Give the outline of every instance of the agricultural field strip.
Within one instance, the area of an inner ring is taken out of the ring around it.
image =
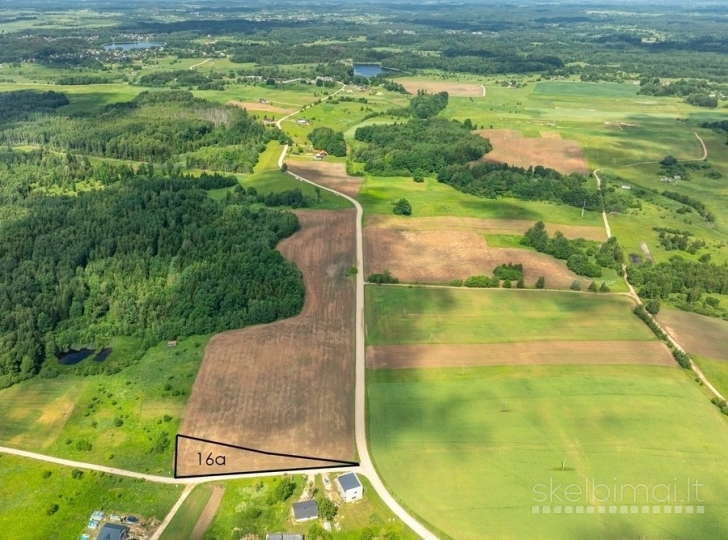
[[[727,400],[708,379],[696,364],[690,358],[690,364],[692,369],[703,383],[716,396],[722,400]],[[670,343],[678,350],[684,353],[686,352],[675,339],[672,334],[659,323],[654,316],[652,319],[658,327],[662,329],[665,333]],[[636,292],[625,276],[625,281],[629,289],[628,295],[634,298],[638,305],[642,305],[642,301]],[[703,149],[703,155],[700,159],[684,160],[685,161],[702,161],[707,159],[707,148],[704,142],[698,134],[694,132],[694,134],[700,143]],[[611,237],[611,230],[608,221],[606,210],[602,214],[607,238]],[[639,162],[615,168],[622,168],[631,167],[648,164],[653,164],[658,162]],[[597,172],[611,167],[604,167],[599,169],[595,169],[593,172],[599,186],[601,186],[601,180]],[[623,265],[623,269],[626,273],[626,265]]]
[[[373,465],[367,445],[366,428],[365,346],[364,307],[364,280],[363,213],[362,205],[352,197],[325,186],[318,187],[345,198],[356,207],[356,265],[357,269],[356,280],[356,301],[355,316],[356,320],[355,349],[356,366],[355,389],[355,427],[356,445],[360,463],[359,470],[368,478],[375,490],[386,506],[402,521],[425,540],[438,540],[436,536],[427,529],[403,508],[392,496],[385,487]],[[281,167],[289,148],[285,144],[278,162]],[[291,172],[287,171],[293,177],[314,185],[318,184]]]
[[[183,491],[178,500],[152,536],[150,540],[158,540],[164,532],[182,505],[194,488],[194,484],[188,484]]]

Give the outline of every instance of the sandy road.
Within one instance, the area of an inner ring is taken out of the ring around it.
[[[190,70],[194,70],[193,69],[202,65],[203,65],[208,62],[212,61],[214,60],[210,58],[203,61],[189,67]]]

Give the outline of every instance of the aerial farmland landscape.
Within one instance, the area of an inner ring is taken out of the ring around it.
[[[728,539],[728,4],[721,2],[400,2],[128,2],[31,0],[0,5],[0,540],[247,540]]]

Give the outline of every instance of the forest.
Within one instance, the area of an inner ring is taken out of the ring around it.
[[[463,164],[442,168],[438,173],[438,181],[449,185],[463,192],[486,198],[512,197],[523,200],[534,200],[551,201],[591,210],[601,211],[602,203],[598,192],[588,188],[587,178],[576,173],[564,175],[554,170],[540,166],[524,168],[495,163],[480,162],[471,167]]]
[[[365,164],[364,170],[372,174],[382,176],[406,176],[435,173],[448,166],[459,165],[466,167],[466,163],[479,159],[492,148],[487,140],[470,132],[469,128],[460,122],[437,117],[422,119],[414,119],[405,123],[383,124],[373,124],[358,128],[355,133],[355,140],[368,144],[355,150],[353,154],[354,160]]]
[[[307,136],[316,150],[323,150],[333,156],[342,157],[347,155],[347,149],[343,133],[334,131],[330,128],[322,127],[317,127],[310,132]]]
[[[101,347],[114,335],[142,337],[146,347],[163,340],[269,322],[298,313],[303,305],[304,288],[300,271],[274,248],[279,241],[298,230],[298,220],[293,213],[258,208],[242,197],[213,201],[203,190],[237,185],[236,178],[213,175],[200,178],[166,177],[147,166],[125,170],[126,179],[113,181],[104,188],[78,192],[70,196],[48,196],[34,189],[37,177],[69,178],[70,183],[109,174],[109,166],[92,167],[86,160],[69,156],[61,157],[37,151],[28,157],[19,152],[4,152],[0,158],[2,233],[0,237],[0,386],[6,386],[41,372],[45,361],[70,348],[85,345]],[[303,197],[299,193],[261,199],[268,205],[286,204]]]
[[[131,101],[109,105],[99,110],[74,114],[69,116],[49,114],[38,115],[23,124],[0,129],[0,142],[10,145],[45,145],[53,149],[102,157],[139,161],[164,162],[177,155],[189,153],[188,159],[191,166],[239,172],[249,172],[257,161],[257,156],[268,141],[286,138],[277,128],[263,125],[241,109],[215,105],[193,96],[190,92],[179,90],[143,91]],[[45,97],[45,102],[53,104],[60,102],[62,94]],[[24,94],[14,100],[25,99]]]

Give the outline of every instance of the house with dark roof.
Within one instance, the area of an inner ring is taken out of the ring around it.
[[[317,504],[315,500],[311,500],[309,501],[305,501],[294,503],[293,502],[292,509],[294,521],[299,522],[306,521],[318,518],[319,513]]]
[[[348,503],[356,500],[360,500],[363,496],[363,487],[357,476],[354,472],[339,475],[336,479],[337,490],[344,501]]]
[[[126,540],[128,537],[127,532],[127,528],[121,525],[109,523],[106,523],[101,529],[98,536],[97,535],[97,540]]]

